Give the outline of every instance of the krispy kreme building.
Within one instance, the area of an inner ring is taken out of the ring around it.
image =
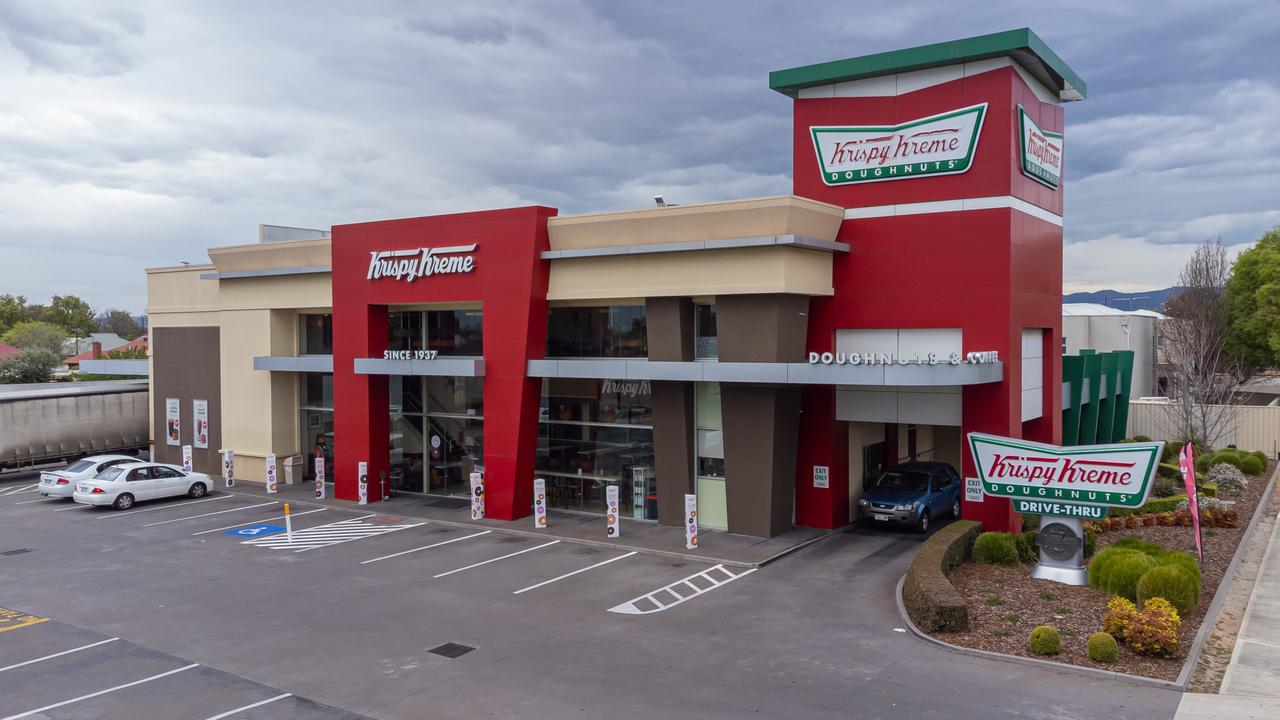
[[[386,488],[425,495],[466,497],[471,472],[483,472],[489,517],[515,519],[530,515],[533,479],[545,479],[552,509],[603,513],[606,487],[619,486],[624,517],[680,525],[685,493],[696,493],[702,526],[769,538],[797,525],[831,529],[850,521],[865,482],[883,467],[912,459],[947,461],[968,477],[975,471],[964,434],[973,431],[1054,444],[1061,436],[1061,319],[1064,102],[1083,99],[1086,86],[1032,31],[1021,30],[773,72],[769,86],[789,99],[794,118],[792,195],[571,215],[538,206],[347,224],[325,232],[264,228],[259,243],[210,249],[209,265],[148,270],[155,419],[162,429],[174,407],[187,414],[197,400],[207,404],[211,447],[195,449],[196,468],[219,473],[218,450],[233,449],[240,481],[262,481],[266,457],[308,457],[296,473],[309,478],[314,454],[325,456],[338,499],[356,500],[358,463],[368,463],[371,502]],[[1019,523],[1007,499],[989,497],[963,506],[963,514],[997,530]],[[177,444],[157,443],[157,458],[176,461],[192,425],[184,415]]]

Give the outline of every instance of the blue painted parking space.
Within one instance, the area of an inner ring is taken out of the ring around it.
[[[221,534],[244,538],[253,538],[286,532],[285,526],[270,524],[256,524],[224,530]]]

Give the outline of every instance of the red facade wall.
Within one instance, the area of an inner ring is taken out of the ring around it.
[[[369,462],[369,501],[380,500],[379,472],[389,472],[389,405],[387,376],[354,374],[355,358],[380,358],[387,347],[387,306],[445,302],[479,303],[483,313],[486,514],[503,519],[514,519],[530,513],[540,387],[539,380],[526,377],[527,360],[543,357],[546,341],[548,263],[539,257],[548,247],[546,219],[557,214],[552,207],[532,207],[334,226],[333,230],[334,402],[342,411],[335,414],[335,486],[338,499],[357,500],[357,463]],[[438,247],[476,243],[474,271],[467,273],[427,276],[410,282],[387,277],[367,279],[371,251]]]
[[[821,352],[834,350],[835,330],[849,328],[963,328],[964,352],[997,350],[1004,364],[1004,381],[964,388],[962,432],[978,431],[1016,437],[1025,435],[1021,415],[1021,329],[1046,328],[1044,417],[1025,426],[1026,436],[1051,443],[1060,440],[1062,227],[1009,208],[846,219],[837,239],[850,245],[851,252],[833,257],[834,296],[811,301],[807,350]],[[1040,101],[1012,68],[1002,68],[895,97],[796,99],[794,110],[794,193],[849,208],[1012,195],[1061,216],[1063,189],[1052,190],[1022,175],[1018,162],[1017,108],[1020,103],[1045,131],[1062,132],[1062,107]],[[810,133],[813,125],[893,125],[981,103],[989,103],[972,167],[964,174],[885,181],[832,187],[823,183]],[[833,471],[836,466],[847,467],[847,429],[834,418],[834,388],[815,388],[807,392],[796,477],[798,524],[828,528],[848,522],[848,481]],[[989,530],[1012,530],[1021,524],[1007,501],[988,497],[984,503],[964,503],[963,516],[982,521]],[[831,488],[815,489],[810,481],[813,465],[833,466]],[[966,444],[963,473],[972,476],[975,471]]]

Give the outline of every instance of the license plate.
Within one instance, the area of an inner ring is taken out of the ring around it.
[[[878,521],[888,521],[892,519],[892,515],[882,514],[873,514],[873,518]]]
[[[89,490],[88,486],[80,485],[78,487],[77,485],[77,490],[82,493],[87,493]]]
[[[42,475],[41,477],[40,484],[45,485],[52,485],[54,480],[53,476],[47,475]]]

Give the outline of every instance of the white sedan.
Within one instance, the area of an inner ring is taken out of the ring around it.
[[[77,481],[73,495],[75,502],[92,505],[109,505],[118,510],[126,510],[139,501],[183,495],[193,498],[203,497],[213,485],[207,475],[194,472],[186,473],[176,466],[163,464],[135,462],[107,468],[92,479]]]
[[[40,473],[39,493],[44,497],[63,498],[72,497],[76,483],[81,480],[91,479],[100,472],[110,467],[123,464],[139,462],[138,458],[124,455],[100,455],[82,458],[59,470]]]

